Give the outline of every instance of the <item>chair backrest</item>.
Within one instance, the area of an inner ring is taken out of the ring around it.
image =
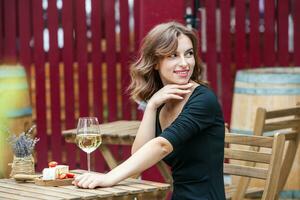
[[[286,140],[284,157],[281,165],[279,182],[278,187],[278,192],[282,190],[287,180],[289,174],[291,170],[299,144],[300,138],[300,108],[299,104],[296,106],[283,109],[277,109],[267,110],[263,108],[259,108],[257,109],[253,133],[257,136],[265,135],[272,136],[276,132],[280,132],[285,135]],[[250,180],[249,178],[240,178],[240,179],[237,185],[236,191],[234,195],[235,199],[241,199],[246,193]],[[253,162],[248,165],[253,167]],[[260,148],[256,148],[257,152]]]
[[[224,163],[224,173],[227,174],[250,178],[255,178],[262,179],[266,180],[262,199],[265,200],[275,199],[278,194],[276,189],[278,186],[279,176],[278,171],[280,170],[284,148],[285,138],[284,134],[275,134],[274,137],[259,136],[249,135],[243,135],[239,134],[227,133],[225,136],[225,141],[230,147],[225,147],[224,156],[225,158],[229,159],[229,163]],[[245,150],[245,148],[241,148],[241,146],[262,147],[266,148],[271,149],[270,153],[257,152],[256,149],[252,150]],[[249,167],[248,162],[257,163],[262,163],[267,164],[265,168],[255,166],[255,165]],[[243,161],[234,164],[230,163],[231,160]],[[240,146],[234,145],[230,144],[237,144]]]

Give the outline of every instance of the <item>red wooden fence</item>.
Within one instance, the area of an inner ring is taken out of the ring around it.
[[[85,154],[81,152],[72,144],[66,144],[61,136],[61,130],[75,127],[78,116],[94,115],[98,117],[101,122],[111,121],[119,119],[135,119],[140,116],[134,104],[130,102],[126,89],[129,83],[128,66],[134,57],[142,35],[155,24],[170,19],[170,12],[162,12],[166,9],[170,9],[168,0],[147,1],[135,0],[133,8],[127,0],[74,0],[0,0],[0,64],[21,62],[26,68],[31,81],[34,118],[36,120],[38,137],[41,139],[37,146],[37,169],[41,170],[52,159],[69,164],[71,168],[79,167],[86,168]],[[213,88],[217,93],[222,104],[226,121],[229,122],[231,109],[234,76],[236,70],[251,67],[300,65],[300,13],[300,1],[296,0],[198,0],[200,7],[197,12],[191,13],[199,17],[198,23],[200,39],[202,46],[199,50],[207,72],[207,77]],[[186,6],[195,11],[194,0],[183,0],[171,5],[175,11],[183,10],[172,18],[183,22]],[[97,171],[103,171],[107,169],[100,154],[97,151],[94,163]],[[114,152],[118,158],[128,157],[130,149],[113,146]],[[86,2],[91,2],[91,11],[86,6]],[[293,48],[289,48],[289,42],[292,38]],[[63,30],[63,35],[60,39],[58,32]],[[289,30],[293,30],[293,36],[289,35]],[[134,20],[134,25],[130,21],[132,16]],[[49,34],[49,43],[47,39],[47,30]],[[49,44],[49,49],[45,48],[45,44]]]
[[[208,80],[218,95],[223,108],[225,119],[228,123],[230,121],[233,87],[233,83],[236,70],[247,68],[281,66],[299,66],[300,24],[299,1],[295,0],[253,0],[249,1],[243,0],[198,0],[200,7],[195,15],[202,16],[199,29],[202,43],[204,43],[204,48],[200,49],[203,61],[206,66]],[[188,0],[187,4],[193,7],[192,0]]]

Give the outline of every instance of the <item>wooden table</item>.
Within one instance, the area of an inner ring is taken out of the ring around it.
[[[23,200],[32,199],[49,199],[53,200],[64,199],[94,199],[117,200],[132,200],[136,199],[138,200],[142,199],[147,200],[157,200],[165,199],[166,195],[170,188],[170,185],[165,183],[160,183],[135,179],[130,178],[123,181],[117,185],[112,187],[91,189],[81,189],[77,187],[72,185],[55,187],[49,186],[40,186],[36,185],[32,182],[17,182],[13,179],[0,179],[0,199],[4,199],[11,200],[11,199],[18,200],[25,199]],[[84,170],[74,170],[71,172],[79,174],[85,172]]]
[[[121,121],[117,121],[106,123],[100,124],[100,128],[102,136],[102,143],[99,149],[108,165],[111,169],[117,166],[118,162],[116,160],[107,145],[115,144],[116,145],[132,145],[136,135],[138,129],[141,121]],[[164,179],[167,183],[172,183],[172,178],[170,175],[168,167],[161,161],[156,165]],[[66,141],[73,143],[75,142],[76,134],[76,129],[69,129],[71,130],[66,130],[62,132],[63,136],[64,136]]]

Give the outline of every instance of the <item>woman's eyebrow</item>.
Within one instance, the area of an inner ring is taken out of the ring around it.
[[[193,50],[193,48],[190,48],[185,51],[186,52]]]

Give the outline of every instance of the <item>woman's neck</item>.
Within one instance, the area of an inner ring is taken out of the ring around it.
[[[178,108],[176,107],[183,105],[181,104],[185,104],[185,103],[189,97],[189,95],[185,95],[184,98],[185,99],[179,100],[170,100],[167,102],[166,102],[164,106],[166,110],[174,110],[174,108]]]

